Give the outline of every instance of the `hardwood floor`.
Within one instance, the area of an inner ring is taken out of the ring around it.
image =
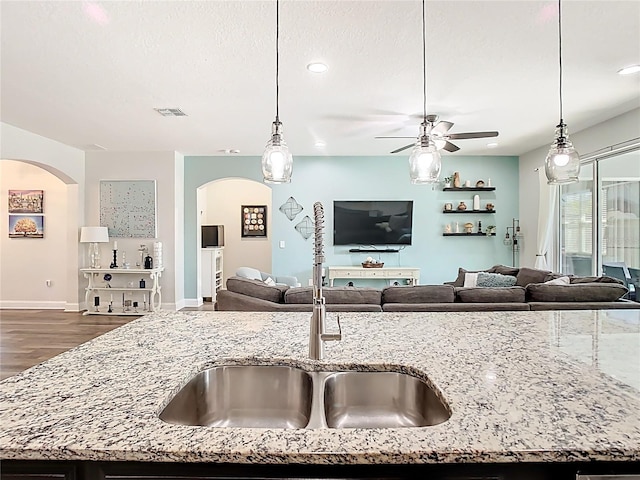
[[[4,379],[72,348],[138,318],[134,316],[107,316],[93,315],[83,316],[81,312],[66,312],[59,310],[0,310],[0,380]]]

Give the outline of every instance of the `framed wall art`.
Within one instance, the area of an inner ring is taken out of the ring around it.
[[[40,215],[17,215],[9,214],[9,238],[44,238],[44,216]]]
[[[136,180],[132,181],[124,180],[102,180],[100,184],[100,226],[106,226],[110,237],[157,238],[156,215],[156,180]]]
[[[267,205],[241,205],[241,237],[267,237]]]
[[[8,190],[8,214],[43,214],[43,200],[44,194],[43,190]]]

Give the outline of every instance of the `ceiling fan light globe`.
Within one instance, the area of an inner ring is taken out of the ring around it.
[[[263,179],[265,183],[269,183],[278,184],[291,182],[293,161],[292,156],[288,148],[281,135],[272,135],[271,139],[267,144],[263,154],[261,163],[262,167]]]
[[[441,156],[433,142],[429,142],[426,146],[419,140],[414,148],[413,148],[409,158],[410,178],[412,184],[431,184],[438,183],[441,169]]]

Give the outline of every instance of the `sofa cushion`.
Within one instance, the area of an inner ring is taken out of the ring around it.
[[[509,266],[501,265],[495,265],[489,269],[489,273],[496,273],[504,275],[517,276],[518,272],[519,272],[519,268]]]
[[[452,303],[455,299],[454,287],[450,285],[418,285],[414,286],[393,286],[385,287],[382,291],[382,303],[404,303],[408,304],[429,303]]]
[[[348,287],[327,287],[323,288],[323,294],[326,304],[369,304],[380,305],[382,294],[381,290],[373,288],[361,287]],[[313,287],[295,287],[287,290],[284,295],[284,302],[288,304],[313,304]]]
[[[467,303],[457,302],[455,303],[385,303],[383,306],[383,311],[388,312],[482,312],[505,311],[530,311],[529,304],[525,303]]]
[[[588,277],[582,277],[576,276],[578,277],[570,277],[570,284],[599,283],[610,283],[624,285],[623,281],[619,279],[607,276],[593,277],[592,276]]]
[[[541,284],[531,283],[526,288],[526,297],[527,301],[536,302],[610,302],[618,300],[628,292],[627,288],[622,285],[615,283],[583,283],[564,285],[557,285]]]
[[[285,285],[279,285],[271,286],[267,285],[261,280],[255,280],[233,276],[228,279],[226,284],[227,290],[249,296],[277,303],[284,303],[284,294],[290,288]]]
[[[549,279],[546,277],[553,272],[549,271],[532,268],[526,267],[521,267],[518,272],[516,279],[516,285],[524,287],[531,283],[542,283]]]
[[[525,303],[525,290],[523,287],[513,286],[511,287],[503,287],[493,288],[487,287],[465,288],[458,288],[456,292],[458,301],[465,303]]]
[[[477,278],[476,286],[481,287],[509,287],[514,286],[516,281],[516,277],[511,275],[505,275],[498,273],[479,272]]]

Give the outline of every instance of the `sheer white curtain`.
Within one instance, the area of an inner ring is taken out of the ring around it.
[[[551,241],[551,237],[558,187],[548,185],[544,168],[538,168],[539,194],[538,224],[537,233],[537,241],[535,267],[541,269],[548,270],[547,255]]]

